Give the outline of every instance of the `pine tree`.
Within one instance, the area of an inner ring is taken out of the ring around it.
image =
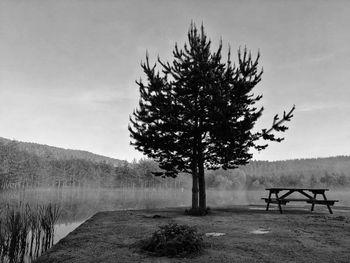
[[[254,148],[260,151],[266,148],[268,144],[259,144],[258,140],[280,141],[284,139],[275,137],[274,132],[284,132],[288,128],[282,124],[291,119],[294,107],[280,119],[277,114],[274,119],[272,127],[258,132],[251,131],[262,113],[264,108],[258,108],[254,106],[262,97],[262,95],[254,96],[251,91],[261,80],[262,71],[258,71],[259,54],[254,60],[246,48],[242,52],[238,50],[238,66],[232,64],[229,50],[227,59],[224,63],[221,56],[222,42],[216,52],[211,52],[211,41],[207,39],[203,25],[199,32],[194,24],[191,24],[188,34],[188,43],[180,50],[176,44],[173,52],[174,60],[170,63],[161,61],[158,57],[158,62],[163,71],[156,71],[157,63],[151,66],[146,53],[146,62],[140,63],[147,78],[147,84],[137,81],[140,91],[140,97],[139,106],[130,117],[129,131],[133,140],[131,144],[138,150],[159,163],[160,168],[165,169],[164,173],[158,172],[154,175],[176,177],[178,172],[190,173],[192,177],[192,208],[190,212],[196,214],[206,214],[205,169],[231,169],[248,163],[252,156],[249,150]]]

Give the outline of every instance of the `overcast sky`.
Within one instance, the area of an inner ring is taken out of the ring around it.
[[[262,93],[266,113],[260,120],[258,127],[270,126],[274,115],[290,108],[295,104],[297,108],[284,142],[272,145],[265,151],[255,155],[255,159],[274,160],[342,155],[350,155],[350,90],[349,81],[350,73],[350,1],[200,1],[184,1],[146,0],[142,1],[82,0],[57,1],[15,0],[0,0],[0,136],[17,140],[34,142],[67,148],[80,149],[120,159],[131,160],[143,156],[129,145],[130,140],[127,128],[129,115],[137,105],[139,95],[135,80],[143,76],[140,65],[147,49],[152,60],[158,55],[164,59],[169,59],[175,42],[183,46],[191,20],[199,24],[203,23],[215,49],[221,36],[226,50],[229,43],[234,51],[245,44],[255,55],[259,48],[261,53],[261,65],[264,69],[262,81],[255,89],[255,93]]]

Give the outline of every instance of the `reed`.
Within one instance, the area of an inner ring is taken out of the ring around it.
[[[53,206],[50,202],[50,204],[45,207],[46,206],[41,206],[41,209],[39,209],[41,226],[42,229],[44,234],[42,242],[42,250],[46,251],[49,248],[53,245],[54,227],[54,226],[58,219],[60,214],[60,210],[59,206],[55,204]]]
[[[7,252],[6,241],[5,232],[2,220],[1,219],[0,217],[0,262],[4,262],[4,256]]]
[[[7,205],[6,211],[0,220],[0,262],[9,263],[15,263],[30,262],[53,245],[54,226],[60,215],[60,209],[58,205],[47,204],[47,206],[39,205],[32,209],[28,204],[24,206],[21,204],[18,206],[13,206]]]

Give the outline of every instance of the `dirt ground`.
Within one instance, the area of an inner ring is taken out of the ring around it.
[[[115,262],[220,262],[350,262],[350,208],[342,207],[333,207],[334,215],[329,215],[326,209],[319,207],[312,213],[305,209],[286,207],[284,214],[280,214],[274,206],[271,211],[265,211],[263,206],[237,206],[226,208],[214,208],[209,216],[202,217],[184,216],[184,208],[163,209],[159,210],[120,211],[102,212],[96,214],[62,240],[36,261],[38,263],[63,262],[81,263],[96,262],[104,263]],[[195,226],[203,234],[211,232],[226,233],[222,236],[214,237],[204,236],[206,247],[203,253],[193,258],[177,258],[153,257],[140,252],[132,245],[136,242],[150,236],[159,226],[170,222]]]

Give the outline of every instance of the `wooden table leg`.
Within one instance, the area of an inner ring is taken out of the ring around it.
[[[333,214],[332,210],[329,204],[327,202],[327,207],[331,215],[332,214]],[[324,192],[322,194],[324,198],[324,200],[328,201],[327,200],[327,199]]]
[[[311,210],[311,211],[315,211],[314,210],[315,203],[312,203]],[[316,199],[317,193],[314,193],[314,199]]]
[[[280,201],[278,196],[278,192],[277,191],[275,192],[276,198],[277,202],[278,200],[278,205],[280,213],[282,214],[281,202]]]
[[[266,209],[267,212],[269,210],[269,206],[271,199],[271,191],[269,191],[269,195],[267,204]]]

